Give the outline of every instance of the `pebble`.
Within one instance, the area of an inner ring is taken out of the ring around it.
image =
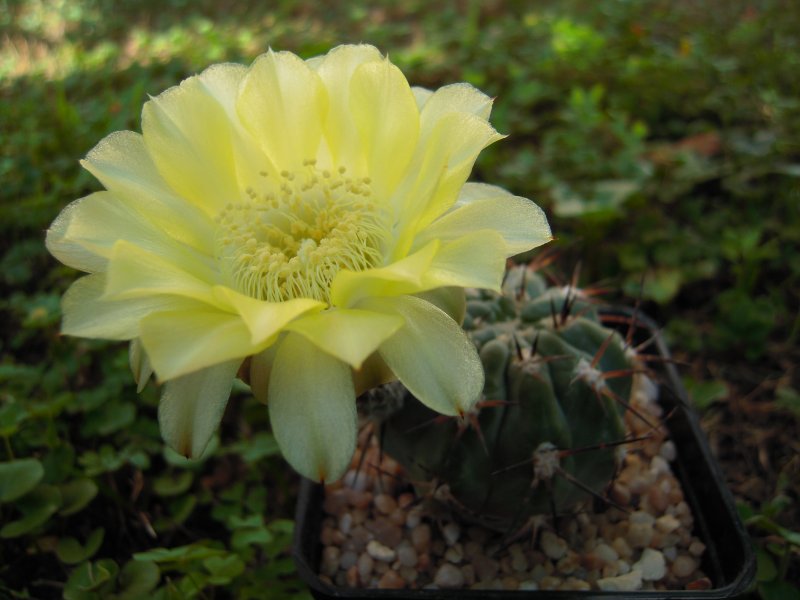
[[[641,548],[649,546],[653,536],[653,524],[637,523],[632,522],[629,526],[626,539],[633,548]]]
[[[358,556],[355,552],[351,551],[343,552],[339,558],[339,569],[346,571],[356,564],[358,560]]]
[[[689,577],[697,568],[697,563],[695,559],[688,555],[683,554],[676,557],[671,566],[671,571],[676,577],[683,578]]]
[[[483,555],[474,558],[471,564],[478,580],[481,581],[485,581],[490,580],[495,577],[499,570],[499,562]]]
[[[384,572],[378,582],[377,588],[381,589],[402,589],[406,587],[406,582],[399,573],[391,569]]]
[[[397,554],[397,558],[402,565],[408,567],[416,566],[418,559],[417,551],[415,549],[409,542],[405,541],[397,546],[396,550]]]
[[[633,571],[637,570],[641,571],[641,576],[644,581],[657,581],[663,578],[667,571],[665,557],[660,551],[650,548],[646,548],[641,557],[633,566]]]
[[[655,526],[657,530],[663,533],[670,533],[674,531],[680,527],[680,521],[672,515],[666,514],[658,518],[655,523]]]
[[[455,588],[460,587],[465,583],[465,578],[461,570],[457,567],[449,563],[444,563],[437,571],[434,578],[434,584],[442,588]]]
[[[411,530],[411,540],[414,547],[417,551],[421,551],[426,550],[431,540],[431,527],[427,524],[422,523],[419,524]]]
[[[544,531],[541,536],[540,542],[540,546],[543,552],[550,558],[555,560],[559,559],[565,555],[568,547],[566,541],[559,537],[555,533],[548,531]]]
[[[635,591],[641,589],[642,585],[642,580],[641,571],[637,570],[633,570],[626,574],[613,577],[598,579],[597,584],[600,590],[605,591]]]
[[[357,563],[357,567],[359,575],[362,579],[366,579],[371,573],[374,565],[374,559],[370,555],[365,552],[359,556]]]
[[[460,536],[461,532],[459,525],[451,522],[446,524],[442,529],[442,534],[445,541],[448,546],[454,545],[458,540]]]
[[[376,540],[372,540],[367,545],[367,553],[375,560],[388,563],[396,559],[396,552],[392,549],[384,545]]]
[[[374,501],[375,508],[381,513],[387,515],[391,514],[397,508],[397,503],[394,498],[386,494],[382,494],[375,496]]]

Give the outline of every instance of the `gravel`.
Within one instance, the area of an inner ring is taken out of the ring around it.
[[[621,591],[683,589],[707,589],[712,584],[700,569],[705,546],[692,532],[693,518],[669,463],[676,455],[675,445],[660,433],[627,448],[619,474],[608,493],[616,503],[626,508],[627,512],[611,507],[596,513],[588,506],[573,519],[559,519],[558,530],[549,517],[538,519],[535,527],[518,533],[515,543],[508,543],[507,537],[476,525],[463,523],[439,504],[420,501],[404,482],[402,468],[390,457],[381,453],[374,439],[370,442],[366,431],[353,461],[354,468],[338,483],[327,487],[323,509],[325,514],[320,537],[323,547],[319,577],[333,586],[390,589],[435,589],[610,590]],[[662,415],[652,397],[638,396],[634,407],[653,421]],[[650,427],[633,417],[626,421],[632,436],[651,434]],[[365,451],[361,473],[354,471]]]

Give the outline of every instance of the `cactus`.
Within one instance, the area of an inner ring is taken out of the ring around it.
[[[639,361],[620,335],[604,326],[588,296],[573,288],[548,287],[542,277],[526,267],[516,267],[508,272],[501,295],[474,291],[468,299],[464,326],[479,349],[486,375],[483,396],[474,413],[457,419],[438,417],[408,394],[401,402],[402,406],[382,422],[382,448],[406,467],[413,482],[434,481],[438,494],[475,521],[502,531],[521,525],[533,515],[570,512],[578,504],[603,494],[616,472],[621,440],[625,438],[624,414],[638,380]]]

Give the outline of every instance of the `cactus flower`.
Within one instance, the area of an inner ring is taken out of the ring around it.
[[[327,482],[341,477],[354,451],[357,427],[355,394],[392,373],[430,408],[447,415],[465,414],[480,395],[484,376],[475,350],[457,322],[459,288],[499,288],[507,257],[549,241],[547,218],[534,203],[493,186],[466,182],[479,151],[501,137],[487,121],[493,100],[468,84],[454,84],[432,91],[410,87],[400,70],[370,45],[338,46],[324,56],[303,60],[288,52],[267,52],[249,66],[218,64],[149,100],[142,109],[142,133],[116,132],[103,139],[81,163],[106,188],[67,205],[47,232],[47,249],[63,263],[89,274],[75,281],[63,297],[63,334],[131,341],[131,365],[141,387],[153,372],[164,383],[158,419],[166,443],[187,456],[201,455],[221,419],[235,377],[245,367],[254,394],[267,402],[273,431],[286,459],[302,475]]]

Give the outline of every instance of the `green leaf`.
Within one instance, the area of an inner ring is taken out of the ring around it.
[[[86,542],[83,546],[73,537],[60,538],[55,551],[60,561],[66,564],[77,564],[90,558],[96,553],[103,541],[105,532],[104,528],[96,528],[89,536]]]
[[[155,479],[153,483],[153,488],[155,493],[163,497],[180,495],[187,491],[191,486],[193,479],[193,472],[184,470],[176,473],[168,473]]]
[[[0,503],[13,501],[19,498],[34,488],[42,478],[44,474],[44,468],[39,460],[32,458],[25,458],[6,462],[0,463]]]
[[[762,600],[800,600],[800,590],[790,582],[786,581],[771,581],[760,583],[758,587],[759,594]]]
[[[240,557],[235,554],[230,554],[226,556],[214,556],[204,560],[203,564],[212,576],[210,582],[217,585],[225,585],[245,571],[245,564]]]
[[[20,424],[29,416],[28,412],[25,408],[22,403],[13,401],[1,407],[0,408],[0,437],[9,437],[16,433]]]
[[[120,588],[119,593],[115,596],[116,600],[139,600],[150,592],[155,589],[159,582],[160,578],[160,568],[153,562],[148,561],[130,560],[121,570],[118,580],[118,584]]]
[[[189,545],[172,548],[156,548],[149,551],[134,554],[133,558],[138,561],[150,561],[161,564],[178,563],[185,563],[204,559],[215,556],[221,556],[227,553],[223,550],[206,546],[201,543],[197,543]]]
[[[55,486],[41,485],[17,501],[16,506],[22,513],[22,518],[6,523],[0,530],[0,538],[12,538],[21,536],[34,530],[44,523],[57,511],[61,504],[61,494]]]
[[[94,563],[86,562],[72,572],[65,585],[63,595],[63,600],[97,600],[109,596],[106,592],[116,577],[119,571],[119,567],[113,560],[103,559]]]
[[[715,402],[729,397],[729,390],[726,384],[721,381],[699,381],[689,377],[684,377],[683,382],[694,405],[697,409],[702,411]]]
[[[755,552],[757,561],[757,578],[758,582],[771,581],[777,576],[778,572],[772,557],[769,553],[761,548],[755,548]]]
[[[87,506],[94,498],[98,492],[98,487],[93,480],[86,478],[71,481],[60,486],[62,498],[62,506],[58,513],[63,516],[68,516],[78,512]]]

